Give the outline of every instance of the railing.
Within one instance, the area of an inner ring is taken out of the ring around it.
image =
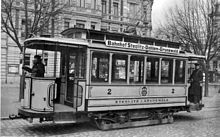
[[[74,103],[73,107],[76,108],[81,106],[82,105],[83,97],[83,87],[77,83],[74,83],[75,86],[76,84],[76,90],[78,91],[75,92],[76,94],[75,93],[73,97]]]
[[[53,102],[57,97],[57,84],[55,83],[51,83],[48,87],[48,91],[47,95],[48,99],[48,104],[51,108],[52,107],[54,106],[54,102]]]

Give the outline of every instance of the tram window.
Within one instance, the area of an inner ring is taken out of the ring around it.
[[[78,76],[80,78],[85,78],[85,73],[86,75],[85,71],[86,73],[86,60],[85,56],[86,58],[85,52],[80,52],[80,54],[78,56],[78,64],[76,65],[79,65],[79,69]]]
[[[70,53],[69,62],[69,73],[70,79],[73,79],[74,77],[81,78],[85,78],[85,69],[86,71],[85,64],[86,64],[85,61],[85,52],[84,52],[80,50],[79,49],[79,53],[74,52]]]
[[[161,66],[161,83],[163,84],[168,83],[172,83],[172,78],[173,70],[172,72],[173,68],[173,60],[171,59],[162,59]]]
[[[69,74],[73,76],[74,76],[76,70],[75,69],[76,64],[75,66],[76,59],[76,55],[72,54],[71,56],[70,54],[69,65]]]
[[[115,81],[120,82],[126,82],[127,70],[127,55],[118,55],[114,54],[113,57],[112,68],[113,66],[112,73],[112,81],[115,82]]]
[[[143,57],[139,57],[133,56],[131,57],[130,66],[130,83],[142,83],[143,81],[143,73],[144,59]]]
[[[91,77],[92,82],[108,82],[108,75],[109,69],[108,71],[109,65],[109,54],[97,53],[94,52],[93,54],[92,61],[92,79]]]
[[[175,67],[176,65],[175,72],[175,83],[184,83],[185,79],[185,61],[181,60],[176,60]]]
[[[148,57],[147,60],[147,66],[146,70],[147,68],[146,73],[147,76],[146,81],[148,83],[158,83],[159,71],[159,58],[153,57]]]

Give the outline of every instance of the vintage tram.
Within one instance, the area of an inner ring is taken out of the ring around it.
[[[50,120],[56,123],[71,122],[76,123],[90,121],[95,123],[99,129],[105,130],[110,129],[137,126],[148,125],[173,122],[173,114],[176,112],[189,110],[190,106],[188,99],[188,89],[189,85],[187,81],[190,69],[188,64],[193,60],[203,59],[204,57],[185,52],[180,49],[180,43],[160,40],[152,38],[145,38],[137,36],[132,36],[124,34],[76,28],[71,28],[62,32],[64,38],[54,38],[38,37],[27,39],[24,44],[26,49],[34,49],[38,53],[48,51],[54,52],[57,58],[54,62],[56,66],[55,72],[56,76],[46,77],[37,77],[25,76],[24,85],[24,89],[21,93],[21,106],[18,110],[18,115],[31,121],[34,118],[39,118],[41,122]],[[203,106],[200,102],[199,109]]]

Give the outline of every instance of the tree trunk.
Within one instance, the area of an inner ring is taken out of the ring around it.
[[[24,0],[24,4],[25,8],[24,6],[25,12],[25,23],[26,21],[25,26],[25,39],[27,39],[29,34],[28,31],[29,31],[28,28],[28,0]],[[20,77],[20,82],[19,97],[19,101],[24,98],[24,87],[25,89],[24,85],[25,79],[24,70],[22,70],[22,73]],[[24,57],[25,53],[24,46],[23,44],[22,53],[23,56],[22,61],[22,68],[24,64]]]
[[[209,96],[209,90],[208,92],[209,87],[208,89],[209,85],[209,78],[208,67],[208,63],[210,62],[206,62],[206,67],[203,69],[205,74],[205,85],[204,89],[205,87],[204,92],[204,96],[207,97]]]

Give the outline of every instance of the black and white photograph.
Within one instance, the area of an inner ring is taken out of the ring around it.
[[[68,136],[75,137],[220,137],[220,0],[1,0],[1,91],[0,136],[51,136],[64,137]]]

